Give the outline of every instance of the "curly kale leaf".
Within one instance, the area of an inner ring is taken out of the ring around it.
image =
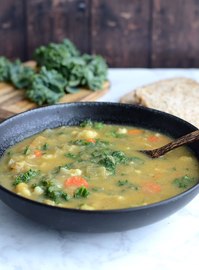
[[[11,63],[8,59],[4,57],[0,57],[0,81],[8,81],[9,68],[11,64]]]
[[[74,56],[78,56],[79,52],[72,42],[67,39],[66,39],[61,43],[57,44],[55,43],[51,43],[45,46],[42,46],[36,49],[33,57],[36,61],[39,67],[40,66],[44,66],[49,70],[54,69],[59,70],[61,66],[63,60],[67,59]]]
[[[85,64],[86,64],[84,60],[80,57],[70,57],[72,58],[65,59],[63,60],[62,65],[59,71],[67,80],[68,81],[67,88],[74,87],[76,87],[82,85],[82,79],[84,75]]]
[[[68,82],[66,90],[69,92],[71,87],[75,87],[82,86],[90,89],[94,91],[98,90],[103,88],[103,84],[104,82],[107,78],[107,66],[105,61],[102,57],[98,56],[94,56],[84,55],[80,57],[73,57],[66,59],[63,60],[61,67],[59,71],[64,77],[66,77]]]
[[[109,171],[111,174],[115,174],[116,166],[120,164],[128,164],[129,160],[129,158],[121,151],[112,151],[108,149],[103,150],[102,148],[101,150],[97,150],[93,151],[91,155],[92,157],[91,162],[104,166],[108,172]]]
[[[101,56],[95,55],[86,55],[86,54],[82,56],[82,57],[86,63],[84,73],[84,77],[82,83],[90,89],[95,91],[101,89],[102,89],[104,81],[107,80],[107,65],[105,61]]]
[[[98,122],[92,121],[89,119],[86,120],[80,123],[80,127],[84,127],[82,128],[87,127],[88,127],[100,130],[101,129],[105,126],[104,125],[102,122]]]
[[[196,182],[195,178],[190,177],[186,175],[184,176],[183,176],[179,178],[177,178],[173,180],[173,184],[179,188],[186,189],[190,187]]]
[[[58,204],[63,200],[66,201],[70,200],[69,199],[69,197],[67,193],[65,192],[55,184],[54,183],[53,181],[49,180],[41,180],[39,184],[37,185],[39,186],[43,189],[44,193],[44,196],[48,199],[54,200],[53,201]]]
[[[27,171],[18,175],[15,179],[13,183],[14,187],[15,186],[21,183],[27,183],[33,178],[37,176],[38,176],[39,172],[40,171],[36,171],[31,169]]]
[[[41,67],[40,73],[34,75],[30,89],[26,91],[26,94],[29,99],[33,101],[39,105],[48,104],[53,104],[59,101],[59,100],[64,94],[64,89],[67,82],[66,81],[61,74],[60,74],[55,70],[50,70],[48,71],[45,67]]]
[[[74,198],[87,198],[90,193],[87,189],[88,188],[86,188],[82,186],[82,187],[76,189],[74,194]]]
[[[17,88],[25,89],[29,87],[31,83],[32,76],[33,76],[35,72],[34,73],[33,69],[23,65],[19,60],[17,60],[14,62],[13,63],[4,57],[0,57],[0,81],[10,82],[11,83]]]
[[[10,78],[8,79],[16,88],[21,89],[25,89],[29,88],[31,84],[32,78],[35,73],[33,69],[29,67],[25,66],[18,60],[17,60],[9,66],[8,77]]]

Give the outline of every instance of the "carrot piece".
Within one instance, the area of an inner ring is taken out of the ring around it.
[[[42,156],[42,152],[40,150],[36,150],[35,149],[34,154],[36,157],[41,157]]]
[[[87,140],[86,138],[86,141],[92,143],[96,143],[96,140],[92,138],[88,138]]]
[[[158,137],[154,135],[153,135],[151,136],[150,136],[147,138],[149,142],[158,142],[159,141],[159,137]]]
[[[78,187],[85,186],[83,187],[88,187],[88,183],[83,177],[79,176],[73,176],[65,180],[64,185],[66,187],[74,186]]]
[[[148,182],[143,185],[143,190],[147,192],[153,193],[157,193],[161,191],[161,186],[158,184],[154,182]]]
[[[128,129],[128,134],[131,135],[138,135],[143,133],[143,130],[135,129],[130,129],[129,131]]]

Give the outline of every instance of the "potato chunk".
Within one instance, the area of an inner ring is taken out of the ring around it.
[[[48,205],[54,206],[55,204],[55,202],[51,200],[47,199],[42,202]]]
[[[27,184],[25,183],[19,183],[16,187],[17,194],[18,194],[25,197],[30,197],[31,195],[31,193],[29,189]]]
[[[95,210],[95,208],[89,205],[85,204],[84,204],[80,206],[80,209],[85,210]]]

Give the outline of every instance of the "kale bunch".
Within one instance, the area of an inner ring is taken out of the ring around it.
[[[59,73],[55,70],[48,70],[44,67],[42,67],[39,73],[37,73],[33,76],[30,87],[26,92],[26,96],[31,100],[38,104],[38,105],[47,104],[53,104],[59,101],[59,100],[63,95],[64,97],[64,90],[67,83],[66,79]]]
[[[66,39],[63,42],[58,44],[52,43],[46,46],[42,46],[36,49],[34,55],[38,67],[37,71],[29,67],[25,66],[18,60],[11,62],[4,57],[0,57],[0,81],[5,81],[13,84],[17,88],[26,90],[26,96],[32,101],[40,105],[57,103],[62,96],[66,93],[72,93],[77,91],[79,87],[84,87],[95,91],[103,88],[103,84],[107,77],[107,66],[105,61],[101,56],[81,55],[73,43]]]
[[[34,59],[36,60],[39,67],[44,66],[49,70],[54,69],[58,71],[67,80],[67,84],[65,90],[67,92],[73,92],[79,87],[85,87],[95,91],[103,88],[103,84],[107,77],[107,65],[105,61],[102,57],[93,55],[86,55],[88,54],[81,55],[73,44],[69,40],[65,39],[63,43],[57,44],[52,43],[46,46],[42,46],[37,49],[34,54]]]

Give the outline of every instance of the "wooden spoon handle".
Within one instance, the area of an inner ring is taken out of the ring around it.
[[[193,132],[183,136],[161,147],[150,151],[153,157],[157,157],[161,156],[170,151],[176,148],[185,144],[186,144],[199,140],[199,130],[197,130]]]

